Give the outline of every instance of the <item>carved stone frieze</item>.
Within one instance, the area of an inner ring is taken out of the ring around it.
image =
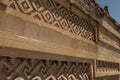
[[[102,27],[100,27],[99,32],[99,40],[117,49],[120,49],[120,39],[111,33],[109,31]]]
[[[104,10],[94,1],[96,0],[72,0],[72,4],[73,2],[74,4],[75,5],[79,8],[81,8],[79,9],[88,14],[90,14],[93,16],[97,16],[95,17],[100,18],[104,16],[104,14],[106,14],[106,12],[104,12]]]
[[[55,26],[59,28],[69,32],[85,39],[89,40],[93,42],[95,42],[95,26],[94,26],[88,22],[84,19],[80,18],[76,15],[59,4],[55,2],[52,0],[11,0],[11,2],[9,6],[7,7],[23,13],[33,17],[41,21],[43,21],[47,23]]]
[[[119,72],[119,63],[108,62],[104,61],[97,61],[96,63],[97,67],[96,65],[96,71],[99,72]]]
[[[91,1],[92,0],[72,0],[72,3],[76,5],[78,8],[82,9],[86,12],[88,13],[90,11]]]
[[[95,3],[95,0],[62,0],[67,2],[63,5],[55,0],[0,0],[0,7],[5,9],[1,10],[6,14],[2,22],[3,28],[5,25],[5,31],[1,31],[1,33],[6,35],[1,36],[3,39],[0,40],[1,44],[0,48],[2,55],[0,55],[0,74],[0,80],[94,80],[108,80],[118,80],[120,73],[119,52],[116,52],[120,49],[120,40],[118,37],[117,33],[111,33],[116,31],[110,25],[110,29],[103,27],[99,25],[102,21],[101,17],[106,14],[109,15],[108,8],[109,7],[105,7],[104,10]],[[20,32],[22,32],[22,36],[13,31],[16,31],[20,26],[24,26]],[[94,43],[92,45],[80,40],[76,40],[77,36],[77,39],[82,38],[86,41]],[[17,52],[20,54],[23,53],[21,58],[17,58]],[[70,1],[73,3],[71,9],[66,9],[71,5]],[[13,20],[17,20],[19,18],[20,23],[16,21],[15,25]],[[72,60],[69,61],[68,62],[69,57],[67,56],[72,56]],[[36,25],[38,22],[42,23],[42,26]],[[7,10],[11,19],[7,20],[8,18]],[[52,54],[55,54],[61,57],[60,59]],[[31,25],[32,20],[37,21],[35,25],[33,21]],[[108,49],[107,46],[112,47],[112,50]],[[41,59],[41,53],[43,54],[44,58]],[[37,55],[40,59],[31,59],[36,58]],[[74,61],[73,60],[75,58],[81,58]],[[79,15],[79,11],[84,14]],[[52,33],[51,29],[56,30]],[[25,17],[32,19],[30,21]],[[52,58],[56,58],[53,60],[48,60]],[[102,25],[109,27],[107,24]],[[34,28],[32,33],[33,26],[38,28]],[[5,56],[15,56],[13,57],[6,57]],[[24,25],[17,26],[20,24],[25,24]],[[114,51],[114,47],[118,50]],[[49,30],[48,27],[53,27]],[[25,42],[25,47],[22,46]],[[104,45],[99,45],[100,42]],[[43,26],[44,23],[47,27]],[[12,28],[15,28],[12,32]],[[68,35],[71,36],[68,39]],[[75,36],[74,40],[72,36]],[[24,54],[25,52],[25,57],[23,58]],[[112,62],[112,59],[116,60]],[[101,76],[95,76],[99,74]],[[67,4],[68,7],[64,6]],[[60,34],[57,32],[61,31]],[[49,37],[49,32],[51,34]],[[9,50],[10,51],[9,55],[8,54]],[[111,62],[106,62],[110,60]],[[11,27],[8,26],[11,24]],[[1,57],[3,54],[4,57]],[[6,5],[6,1],[8,1]],[[15,16],[19,15],[19,17]],[[34,55],[34,51],[36,51],[35,53]],[[85,57],[86,59],[84,63]],[[24,22],[26,23],[21,23]]]
[[[90,63],[78,62],[73,62],[61,61],[45,60],[40,60],[36,59],[36,60],[31,59],[19,58],[2,57],[0,57],[0,80],[91,80],[91,65]]]
[[[118,49],[120,49],[120,43],[117,41],[102,33],[99,35],[99,39],[104,42],[108,44],[109,45],[110,45]]]

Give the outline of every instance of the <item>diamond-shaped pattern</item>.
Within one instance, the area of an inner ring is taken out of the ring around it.
[[[94,42],[95,40],[95,30],[93,26],[83,19],[79,18],[79,17],[68,10],[60,5],[56,3],[52,0],[14,0],[10,1],[12,2],[9,7],[10,7],[18,11],[20,11],[24,13],[28,14],[34,17],[35,18],[55,26],[61,29],[63,29],[74,34],[78,35],[78,37],[82,37],[86,39],[90,40]],[[91,33],[93,34],[88,34]],[[89,27],[86,27],[87,26]]]
[[[24,13],[28,13],[32,11],[33,10],[32,6],[31,6],[29,1],[27,0],[19,0],[17,1],[19,6],[20,6],[20,8]]]

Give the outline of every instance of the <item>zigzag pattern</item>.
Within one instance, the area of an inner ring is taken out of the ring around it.
[[[109,62],[105,61],[101,61],[100,60],[96,61],[96,63],[97,67],[96,65],[96,71],[99,72],[119,72],[119,63]]]
[[[62,6],[56,3],[52,0],[11,0],[11,4],[8,7],[12,8],[23,13],[31,16],[41,21],[43,21],[50,24],[55,26],[59,28],[69,32],[78,36],[79,37],[80,37],[84,38],[93,42],[95,42],[95,27],[87,22],[87,21],[81,18],[80,18],[76,15],[71,12]]]
[[[27,59],[13,58],[4,57],[0,58],[0,80],[90,80],[91,72],[90,68],[90,64],[88,63],[76,62],[78,63],[74,62],[57,61],[49,60],[50,61],[46,60],[37,60]]]

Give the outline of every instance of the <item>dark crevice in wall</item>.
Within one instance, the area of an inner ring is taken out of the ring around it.
[[[6,5],[5,5],[1,3],[0,4],[0,10],[1,10],[5,11],[6,9]]]

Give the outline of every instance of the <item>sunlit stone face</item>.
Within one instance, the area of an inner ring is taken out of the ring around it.
[[[18,78],[14,79],[15,80],[25,80],[21,77],[16,77]]]

